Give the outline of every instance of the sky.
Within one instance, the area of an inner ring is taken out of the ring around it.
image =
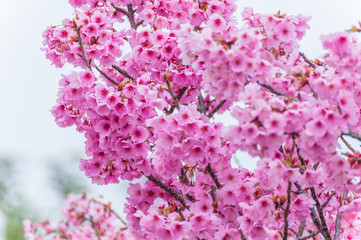
[[[59,24],[65,18],[71,18],[72,9],[66,0],[0,0],[0,127],[0,156],[10,156],[20,163],[21,169],[20,176],[23,190],[28,197],[30,202],[46,216],[60,204],[52,190],[47,185],[46,166],[46,162],[53,161],[62,161],[73,153],[84,157],[84,138],[72,128],[59,128],[55,123],[49,111],[55,103],[58,82],[62,74],[68,73],[71,68],[57,69],[46,60],[42,50],[42,33],[46,26]],[[361,18],[361,1],[355,0],[305,0],[301,1],[289,0],[242,0],[238,2],[241,8],[248,6],[253,8],[255,12],[268,13],[276,13],[279,9],[282,13],[293,14],[301,14],[312,17],[310,24],[311,28],[301,43],[301,50],[311,58],[319,57],[322,53],[322,46],[319,40],[321,35],[342,31],[356,25]],[[105,195],[107,199],[120,199],[121,191],[117,188],[108,187],[102,188],[96,188],[96,192]],[[241,154],[242,165],[254,167],[255,162]],[[125,200],[119,201],[115,203],[121,206]],[[120,188],[125,189],[126,185],[122,184]]]

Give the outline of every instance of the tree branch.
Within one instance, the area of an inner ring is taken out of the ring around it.
[[[247,239],[244,235],[242,230],[240,229],[239,228],[239,232],[241,236],[241,240],[247,240]]]
[[[85,52],[83,44],[81,35],[80,30],[80,29],[77,25],[75,21],[73,21],[73,23],[75,30],[77,34],[78,40],[81,50],[81,56],[79,53],[79,55],[83,60],[88,68],[91,70],[92,68],[89,60],[87,60],[85,53]]]
[[[349,127],[349,133],[342,133],[341,136],[344,135],[346,135],[354,138],[361,141],[361,135],[355,132],[351,129]]]
[[[288,236],[288,230],[289,226],[288,219],[289,212],[291,201],[291,195],[290,197],[292,184],[291,182],[288,182],[287,195],[287,203],[286,207],[284,211],[284,222],[285,220],[283,235],[283,240],[287,240]]]
[[[341,232],[341,225],[342,215],[338,213],[336,217],[335,228],[334,240],[339,240],[340,230]]]
[[[300,240],[301,237],[303,233],[305,227],[306,221],[307,220],[302,220],[300,224],[299,229],[296,235],[296,239],[299,240]]]
[[[300,55],[308,65],[314,69],[317,67],[313,62],[306,57],[304,53],[300,52],[299,53]]]
[[[188,178],[184,168],[182,165],[181,171],[181,175],[179,176],[180,180],[180,182],[185,183],[183,184],[189,185],[190,183],[189,178]]]
[[[185,93],[187,89],[187,87],[182,87],[176,97],[176,98],[179,104],[179,101]],[[166,110],[166,113],[169,114],[173,113],[176,107],[175,102],[173,102],[169,110]]]
[[[210,118],[212,118],[215,113],[224,105],[227,100],[225,99],[221,101],[216,107],[211,110],[211,112],[209,112],[207,116]]]
[[[297,101],[299,101],[299,99],[293,97],[285,94],[277,90],[271,86],[267,84],[263,83],[260,83],[258,80],[257,83],[258,84],[263,87],[267,89],[271,92],[279,96],[285,97],[292,100]]]
[[[135,9],[134,11],[132,4],[128,4],[127,7],[127,11],[122,8],[117,7],[113,4],[111,4],[115,10],[116,10],[122,13],[127,17],[132,28],[136,30],[144,21],[143,20],[136,23],[135,21],[134,14],[136,11]]]
[[[355,151],[355,149],[346,141],[342,135],[341,135],[340,139],[341,139],[348,149],[351,150],[352,153],[356,152]]]
[[[310,235],[300,238],[299,240],[304,240],[309,239],[314,237],[320,233],[320,231],[316,231],[316,232],[310,234]]]
[[[335,194],[335,192],[332,192],[330,196],[328,198],[322,205],[322,207],[321,205],[322,209],[326,207],[332,198]]]
[[[168,91],[173,99],[174,102],[173,103],[177,109],[178,111],[180,107],[179,104],[177,97],[175,96],[173,91],[170,85],[170,83],[167,77],[165,77],[166,84]]]
[[[136,80],[131,76],[127,73],[127,72],[116,65],[112,65],[113,68],[115,69],[121,74],[125,77],[130,79],[132,80]]]
[[[215,183],[216,186],[219,190],[222,187],[215,173],[211,167],[210,163],[209,162],[205,169],[207,173],[208,172],[211,176],[212,178]]]
[[[329,230],[327,226],[325,218],[323,213],[323,209],[317,197],[314,187],[312,187],[310,188],[311,192],[311,195],[316,204],[316,208],[319,216],[319,225],[318,229],[324,237],[327,240],[332,240],[331,237]],[[315,223],[316,227],[318,226]]]
[[[182,195],[178,193],[172,188],[168,186],[162,182],[151,174],[148,176],[146,176],[148,179],[157,185],[162,189],[169,193],[171,195],[178,201],[186,208],[189,209],[189,206],[187,205],[185,200]]]
[[[111,78],[97,67],[98,66],[94,65],[97,70],[98,70],[101,75],[102,75],[109,81],[113,84],[117,86],[118,86],[118,83],[114,80]]]
[[[199,92],[199,96],[197,97],[198,101],[198,104],[199,106],[197,110],[201,113],[205,114],[207,110],[205,105],[203,97],[200,91]]]

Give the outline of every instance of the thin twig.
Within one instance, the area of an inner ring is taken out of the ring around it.
[[[288,182],[287,195],[287,203],[286,207],[284,211],[284,223],[285,221],[283,235],[283,240],[287,240],[288,236],[288,231],[289,227],[288,218],[289,212],[291,201],[291,195],[290,197],[292,184],[291,182]]]
[[[78,55],[82,58],[86,65],[90,70],[92,69],[91,66],[90,62],[86,57],[84,48],[81,35],[80,30],[80,29],[77,25],[75,21],[73,21],[73,24],[75,29],[77,33],[78,40],[81,50],[81,56],[80,54]]]
[[[121,218],[110,206],[99,201],[98,200],[92,199],[91,201],[95,202],[96,203],[100,204],[104,206],[115,216],[126,226],[127,226],[127,225],[126,221]]]
[[[197,97],[198,101],[198,103],[199,107],[197,109],[199,112],[205,114],[208,108],[206,108],[206,106],[204,102],[204,99],[202,95],[201,91],[198,87],[198,86],[196,87],[199,92],[199,96]]]
[[[300,224],[299,229],[296,235],[296,239],[299,240],[300,240],[301,237],[303,233],[305,227],[306,221],[307,220],[302,220]]]
[[[242,230],[240,229],[239,228],[239,232],[241,236],[241,240],[247,240],[247,239],[244,235]]]
[[[97,70],[98,70],[101,75],[102,75],[109,81],[115,85],[118,86],[118,83],[114,80],[111,78],[97,67],[98,66],[94,65]]]
[[[117,7],[113,4],[111,4],[115,10],[116,10],[122,13],[127,17],[132,28],[136,30],[144,21],[142,20],[136,23],[134,17],[134,13],[137,11],[133,9],[132,4],[128,4],[127,7],[127,12],[125,9]]]
[[[267,84],[263,83],[261,83],[257,81],[258,84],[263,87],[267,89],[273,93],[279,96],[285,97],[287,98],[295,101],[299,101],[299,99],[293,97],[285,94],[277,90],[271,86]]]
[[[308,65],[314,69],[317,67],[313,62],[306,57],[304,53],[301,52],[299,53],[300,55]]]
[[[316,232],[310,234],[310,235],[300,238],[299,240],[304,240],[309,239],[314,237],[320,233],[320,231],[316,231]]]
[[[216,107],[211,110],[211,112],[209,112],[207,116],[210,118],[212,118],[215,113],[224,105],[227,100],[225,99],[221,101]]]
[[[341,229],[341,223],[342,215],[338,213],[336,217],[335,228],[334,240],[339,240],[340,233]]]
[[[335,192],[332,192],[331,194],[327,199],[322,205],[321,207],[324,208],[326,207],[332,198],[335,194]]]
[[[190,183],[189,179],[187,175],[183,166],[182,165],[181,171],[181,175],[179,176],[180,180],[180,182],[185,183],[183,184],[189,185]]]
[[[194,196],[187,193],[186,196],[189,201],[193,202],[197,201],[196,200]]]
[[[94,230],[96,234],[97,239],[100,240],[101,238],[99,231],[99,230],[95,224],[93,220],[92,216],[90,216],[89,219],[85,218],[84,219],[89,221],[91,225],[91,226]]]
[[[134,77],[131,76],[127,73],[129,72],[127,72],[116,65],[112,65],[113,68],[117,70],[117,71],[125,77],[131,79],[131,80],[135,80]]]
[[[314,187],[312,187],[310,188],[311,192],[311,195],[316,204],[316,208],[318,213],[320,222],[320,228],[318,228],[318,229],[324,237],[327,240],[332,240],[331,237],[329,230],[327,226],[325,218],[323,213],[323,209],[317,197]]]
[[[309,87],[313,95],[317,100],[318,98],[318,94],[317,93],[312,86],[308,80],[307,79],[307,84]]]
[[[297,190],[296,192],[293,192],[299,195],[300,194],[304,194],[305,192],[306,191],[302,189],[301,185],[297,182],[295,182],[294,185],[296,186]]]
[[[217,188],[220,189],[222,187],[221,184],[220,184],[218,179],[209,162],[205,169],[207,173],[208,172],[210,174]]]
[[[185,93],[187,89],[187,87],[182,87],[176,97],[177,101],[178,99],[178,104],[180,100]],[[166,113],[169,114],[173,113],[176,108],[175,102],[173,102],[169,110],[166,110]]]
[[[340,139],[341,139],[348,149],[351,150],[352,153],[356,152],[355,151],[355,149],[346,141],[342,135],[341,135]]]
[[[175,96],[173,91],[170,85],[170,83],[168,79],[166,77],[165,82],[166,80],[166,85],[168,89],[168,91],[173,99],[175,106],[177,109],[178,111],[180,107],[179,106],[178,100],[176,96]]]
[[[342,133],[341,136],[344,135],[346,135],[354,138],[361,141],[361,135],[355,132],[351,129],[350,128],[348,133]]]
[[[171,195],[178,201],[186,208],[189,209],[189,206],[187,205],[185,200],[182,195],[178,193],[172,188],[168,186],[162,182],[151,174],[148,176],[146,176],[148,179],[157,185],[162,189],[169,193]]]

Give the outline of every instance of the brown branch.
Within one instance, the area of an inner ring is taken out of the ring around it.
[[[134,77],[130,76],[127,72],[116,65],[112,65],[113,68],[115,69],[121,74],[125,77],[131,79],[131,80],[135,80]]]
[[[310,208],[311,212],[310,215],[313,222],[318,230],[322,228],[321,225],[321,223],[318,217],[317,216],[315,208],[313,207],[314,208]]]
[[[292,138],[294,142],[295,145],[298,158],[300,160],[301,164],[302,167],[303,165],[304,169],[300,169],[302,170],[301,173],[302,175],[306,169],[307,166],[306,165],[304,158],[302,157],[300,153],[300,149],[297,144],[295,140],[295,134],[292,134]]]
[[[339,240],[340,233],[341,229],[341,223],[342,215],[338,213],[336,217],[335,228],[334,240]]]
[[[318,213],[320,222],[319,221],[320,225],[318,228],[318,229],[324,237],[327,240],[332,240],[331,237],[330,233],[327,226],[325,218],[323,213],[323,209],[319,201],[315,191],[314,187],[312,187],[310,188],[311,192],[311,195],[316,204],[316,208]],[[316,227],[318,226],[315,223]]]
[[[77,33],[78,40],[81,50],[81,56],[79,53],[79,55],[83,60],[88,68],[91,70],[91,65],[89,60],[87,60],[85,53],[84,47],[81,36],[80,29],[77,25],[75,21],[73,21],[73,23],[75,30]]]
[[[332,192],[331,194],[327,199],[322,205],[321,207],[324,208],[326,207],[332,198],[335,194],[335,192]]]
[[[309,239],[314,237],[320,233],[320,231],[316,231],[316,232],[310,234],[310,235],[300,238],[299,240],[304,240]]]
[[[178,193],[172,188],[168,186],[162,182],[151,174],[148,176],[146,176],[148,179],[157,185],[162,189],[169,193],[171,195],[178,201],[186,208],[189,209],[189,206],[187,205],[185,200],[182,195]]]
[[[299,229],[296,235],[296,239],[299,240],[300,240],[301,237],[303,233],[305,227],[306,221],[307,220],[302,220],[300,224]]]
[[[346,141],[342,135],[341,135],[340,139],[341,139],[348,149],[351,150],[352,153],[356,152],[355,151],[355,149]]]
[[[205,169],[207,173],[208,172],[210,174],[217,188],[220,189],[222,187],[215,173],[211,167],[210,163],[209,162]]]
[[[239,232],[241,236],[241,240],[247,240],[247,239],[244,235],[242,230],[240,229],[239,228]]]
[[[177,109],[178,111],[180,107],[179,108],[179,104],[178,100],[174,94],[174,93],[170,85],[170,83],[167,77],[165,77],[166,84],[168,91],[173,99],[175,106]]]
[[[96,234],[97,239],[100,240],[101,238],[99,231],[99,230],[95,224],[93,220],[92,216],[90,216],[89,219],[88,219],[84,217],[84,219],[89,221],[91,225],[91,226],[94,230]]]
[[[127,11],[121,8],[117,7],[113,4],[111,4],[115,10],[116,10],[122,13],[127,17],[132,28],[136,30],[144,21],[143,20],[136,23],[135,21],[134,14],[137,11],[133,8],[132,4],[128,4],[127,7]]]
[[[179,104],[179,101],[185,93],[187,89],[187,87],[182,87],[176,97],[176,98]],[[173,102],[169,110],[166,110],[166,113],[169,114],[173,113],[176,107],[175,102]]]
[[[258,80],[257,83],[258,84],[263,87],[267,89],[271,92],[279,96],[285,97],[292,100],[297,101],[299,101],[299,99],[293,97],[285,94],[277,90],[271,86],[267,84],[263,83],[260,83]]]
[[[94,65],[97,70],[98,70],[101,75],[102,75],[109,81],[113,84],[117,86],[118,86],[118,83],[114,80],[111,78],[97,67],[98,66]]]
[[[301,194],[305,193],[305,189],[304,191],[301,186],[298,182],[295,182],[294,185],[296,186],[297,190],[298,191],[293,192],[298,195]]]
[[[175,211],[178,213],[182,220],[183,221],[187,220],[186,219],[183,214],[182,210],[177,207],[176,207]]]
[[[317,93],[307,79],[307,84],[309,87],[313,95],[317,100],[318,98],[318,94]]]
[[[227,100],[225,99],[221,101],[216,107],[211,110],[211,112],[209,112],[207,116],[210,118],[212,118],[215,113],[224,105]]]
[[[197,109],[199,112],[205,114],[207,110],[206,105],[205,107],[204,99],[201,93],[200,91],[198,98],[197,96],[198,102],[199,107]]]
[[[361,135],[355,132],[351,129],[350,128],[348,133],[342,133],[341,136],[344,135],[346,135],[354,138],[361,141]]]
[[[288,236],[288,231],[289,227],[288,218],[289,212],[291,201],[291,195],[290,197],[292,184],[291,182],[288,182],[287,195],[287,202],[286,209],[284,211],[284,222],[285,220],[283,235],[283,240],[287,240]]]
[[[306,57],[304,53],[300,52],[299,53],[300,55],[308,65],[314,69],[317,67],[313,62]]]
[[[211,195],[213,203],[214,202],[218,201],[216,200],[218,199],[216,194],[215,193],[217,189],[216,186],[212,185],[211,187],[211,191],[208,193]]]
[[[187,175],[183,166],[182,165],[181,171],[181,175],[179,176],[180,180],[180,182],[185,183],[183,184],[189,185],[190,183],[189,179]]]

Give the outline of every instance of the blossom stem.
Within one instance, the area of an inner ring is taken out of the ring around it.
[[[81,35],[80,30],[80,29],[77,25],[75,21],[73,21],[73,24],[75,29],[77,33],[78,40],[81,50],[81,55],[79,55],[83,60],[88,68],[91,70],[92,68],[90,62],[90,60],[87,60],[85,53],[84,47],[83,44]]]

